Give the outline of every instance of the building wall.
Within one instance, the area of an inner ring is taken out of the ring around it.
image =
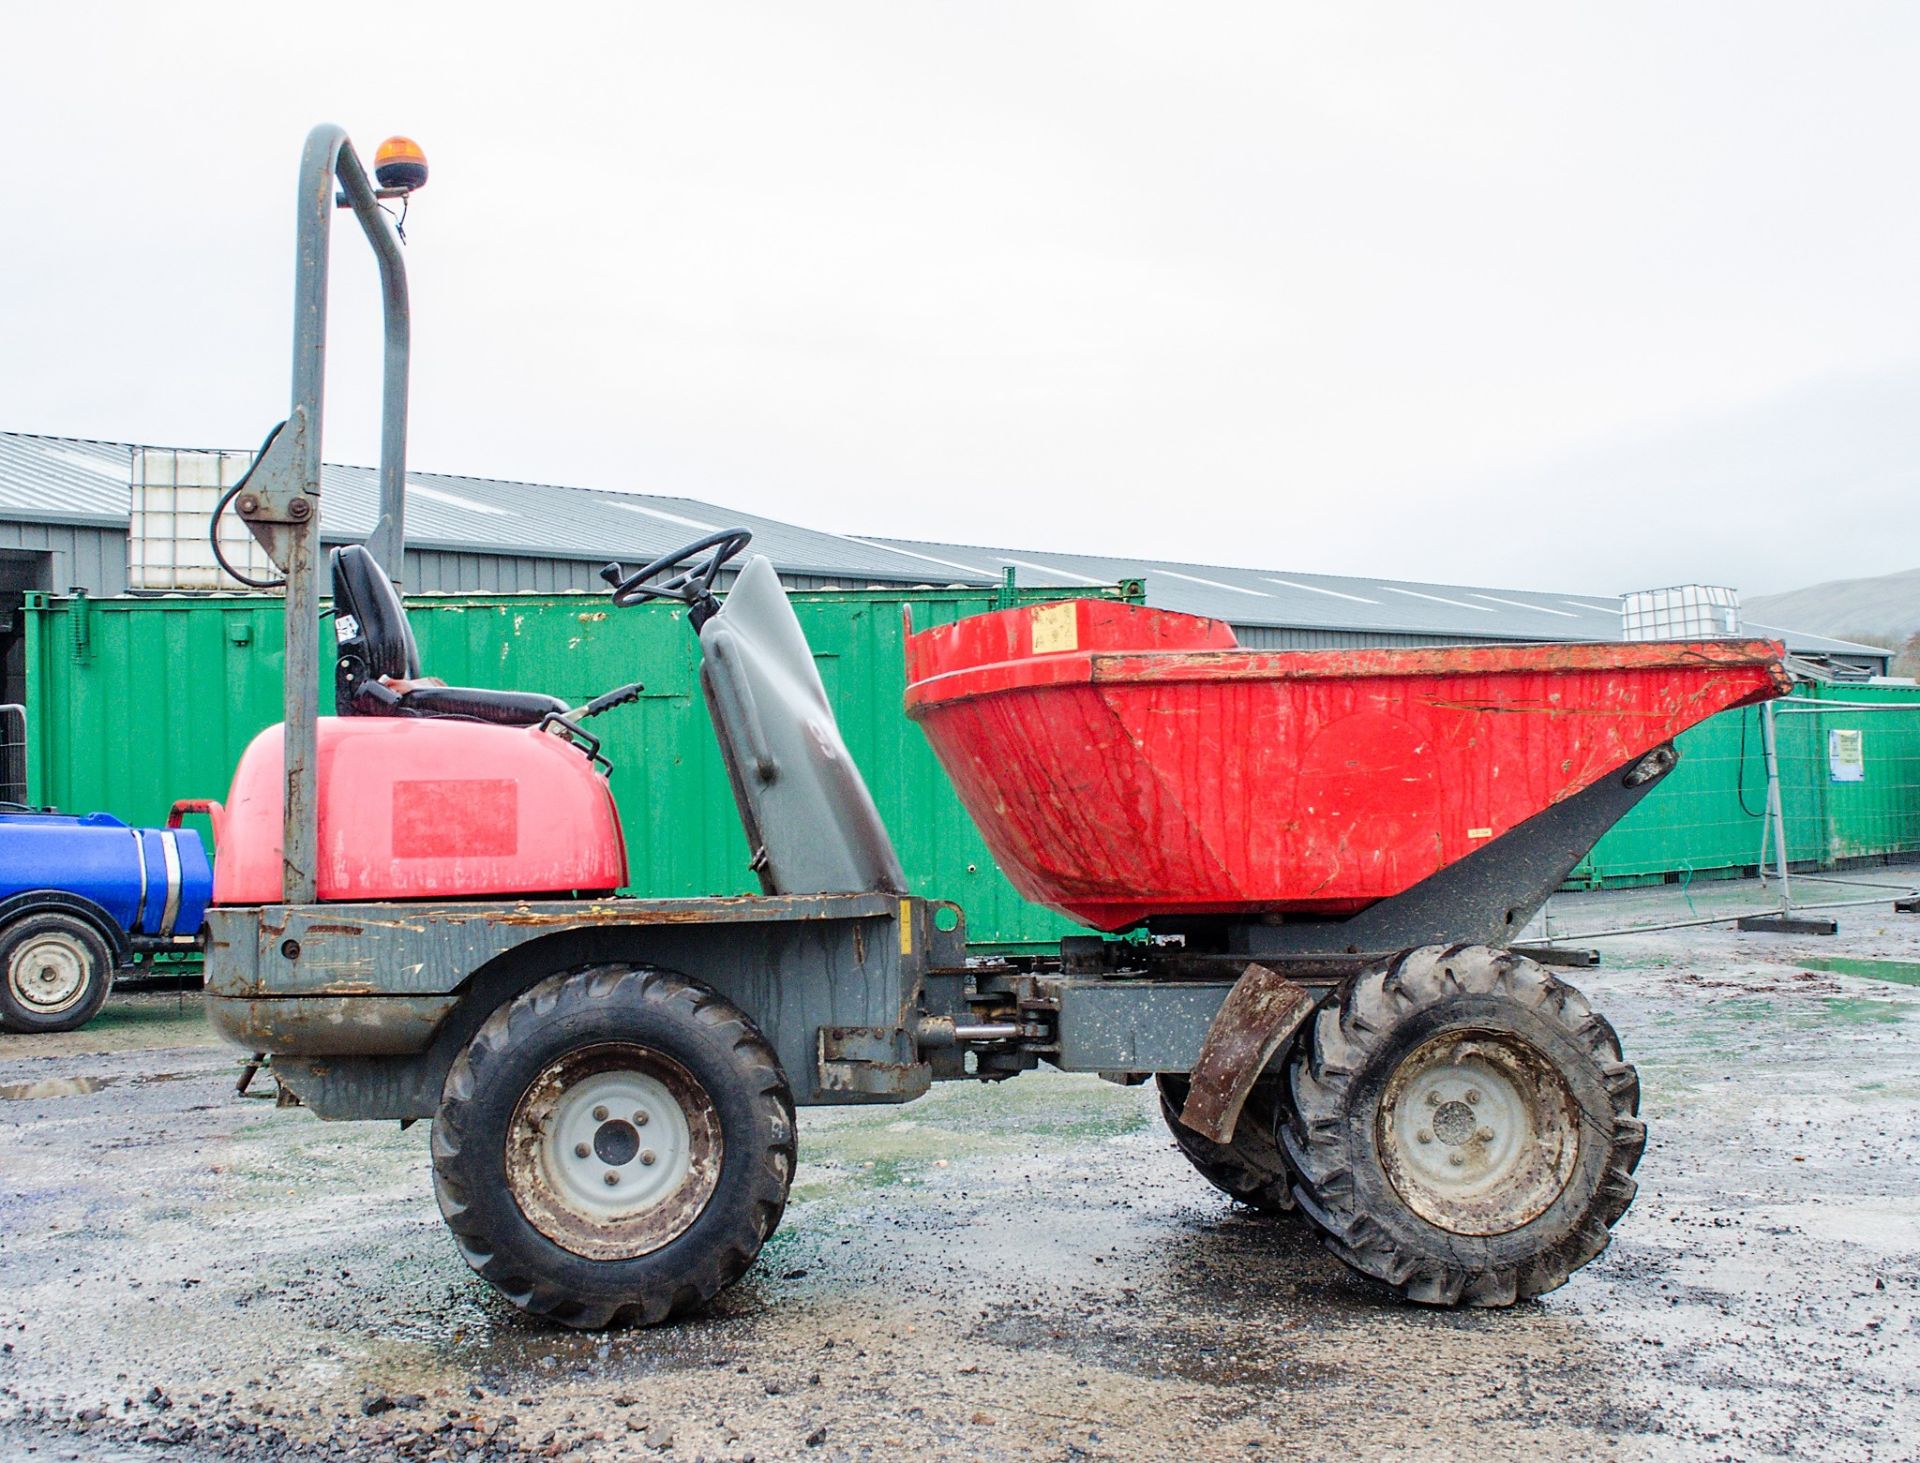
[[[605,590],[598,578],[599,565],[577,560],[407,549],[404,591],[425,593],[470,592],[498,593],[531,592],[552,593],[573,590]]]
[[[408,549],[406,553],[407,573],[404,589],[407,593],[559,593],[577,591],[605,594],[607,588],[598,575],[606,560],[585,560]],[[782,572],[780,579],[791,590],[870,587],[868,578],[858,575],[810,575]],[[731,580],[730,571],[720,577],[723,584]],[[641,567],[628,562],[628,569]]]
[[[0,555],[19,562],[18,555],[50,556],[43,573],[36,573],[34,587],[61,592],[77,586],[96,596],[124,593],[127,587],[127,538],[124,528],[39,523],[21,520],[0,520]]]
[[[0,520],[0,559],[15,561],[6,583],[60,593],[77,587],[96,597],[124,594],[128,588],[128,543],[125,529]],[[605,561],[408,548],[405,591],[425,593],[512,593],[607,592],[598,574]],[[782,573],[781,579],[790,589],[867,588],[869,576]]]
[[[1459,644],[1463,637],[1346,630],[1235,624],[1232,628],[1240,645],[1249,649],[1282,650],[1350,649],[1389,646],[1413,646]]]

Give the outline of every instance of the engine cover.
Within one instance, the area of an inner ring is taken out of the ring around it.
[[[543,731],[451,720],[321,717],[318,721],[318,898],[328,901],[612,893],[627,881],[627,863],[618,814],[606,780],[567,740]],[[283,727],[276,723],[252,740],[236,769],[215,852],[214,902],[229,905],[268,904],[282,900]]]

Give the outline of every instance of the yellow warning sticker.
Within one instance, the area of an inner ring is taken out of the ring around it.
[[[913,951],[913,933],[912,924],[913,908],[911,900],[901,899],[899,906],[899,919],[900,955],[909,957]]]
[[[1074,651],[1078,644],[1076,602],[1066,601],[1035,607],[1032,616],[1032,654],[1039,655]]]

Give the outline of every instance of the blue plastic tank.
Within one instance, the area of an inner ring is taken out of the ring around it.
[[[193,934],[199,930],[212,892],[212,869],[199,833],[190,829],[136,829],[107,814],[8,813],[0,813],[0,900],[31,891],[56,890],[80,895],[100,905],[127,932],[158,937]]]

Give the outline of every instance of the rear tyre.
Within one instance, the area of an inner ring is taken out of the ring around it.
[[[576,1328],[655,1324],[708,1302],[747,1270],[782,1217],[795,1159],[794,1106],[774,1051],[736,1006],[683,977],[654,969],[604,965],[550,977],[494,1013],[456,1060],[446,1080],[432,1141],[436,1198],[468,1264],[521,1310]]]
[[[0,1029],[22,1033],[56,1033],[78,1029],[99,1013],[110,991],[113,971],[113,954],[97,929],[87,921],[67,913],[46,911],[19,916],[0,933]]]
[[[1354,976],[1316,1017],[1292,1064],[1293,1114],[1282,1135],[1302,1208],[1342,1260],[1418,1302],[1499,1306],[1553,1290],[1603,1250],[1637,1188],[1631,1176],[1645,1145],[1636,1072],[1623,1061],[1617,1035],[1579,993],[1524,957],[1484,947],[1430,946],[1407,952]]]
[[[1279,1080],[1261,1080],[1251,1089],[1229,1144],[1216,1144],[1179,1121],[1190,1087],[1186,1075],[1160,1074],[1156,1077],[1162,1116],[1179,1150],[1207,1181],[1235,1200],[1268,1214],[1291,1212],[1296,1206],[1291,1191],[1292,1178],[1279,1142],[1278,1128],[1285,1119],[1286,1094]]]

